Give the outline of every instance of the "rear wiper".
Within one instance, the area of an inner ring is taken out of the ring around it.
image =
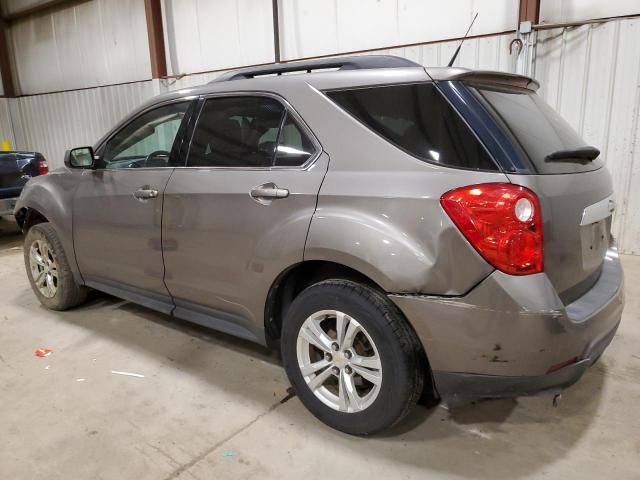
[[[545,157],[545,161],[577,160],[592,161],[600,155],[599,149],[591,146],[587,146],[574,149],[564,150],[560,150],[553,152]]]

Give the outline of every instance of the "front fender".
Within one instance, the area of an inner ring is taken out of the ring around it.
[[[14,212],[17,216],[26,209],[35,210],[47,219],[55,230],[63,246],[66,257],[75,279],[80,284],[84,283],[76,262],[73,244],[73,197],[82,174],[81,172],[73,172],[67,169],[60,169],[46,175],[32,178],[25,186],[16,204]]]

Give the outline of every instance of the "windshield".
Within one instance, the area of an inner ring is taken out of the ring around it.
[[[571,126],[537,94],[531,91],[497,90],[483,88],[476,90],[479,94],[490,106],[498,121],[510,132],[526,153],[535,167],[536,171],[541,174],[574,173],[596,170],[602,166],[602,159],[586,160],[576,155],[574,159],[569,155],[551,155],[558,152],[564,152],[582,149],[589,146]]]

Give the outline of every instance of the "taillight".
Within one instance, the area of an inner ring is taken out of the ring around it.
[[[525,275],[543,272],[543,236],[540,204],[537,195],[529,189],[517,185],[497,183],[486,183],[458,188],[445,193],[440,200],[442,207],[472,246],[495,268],[512,275]]]
[[[48,173],[49,172],[47,160],[43,158],[36,160],[36,163],[38,170],[39,175],[44,175]]]

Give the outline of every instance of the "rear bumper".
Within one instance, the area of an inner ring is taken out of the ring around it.
[[[444,298],[410,295],[390,295],[412,324],[426,349],[438,392],[443,398],[460,397],[504,397],[534,394],[545,391],[562,389],[576,382],[588,367],[596,361],[615,335],[621,316],[624,303],[623,275],[616,249],[610,249],[607,254],[600,277],[594,286],[574,303],[564,306],[545,274],[515,277],[496,271],[466,296],[457,298]],[[554,367],[572,362],[559,370]]]
[[[14,210],[18,197],[13,198],[0,198],[0,216],[13,215]]]

